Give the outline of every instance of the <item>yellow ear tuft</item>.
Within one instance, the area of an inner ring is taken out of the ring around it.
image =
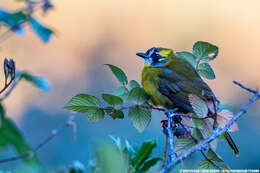
[[[167,56],[173,51],[169,49],[164,49],[166,50],[161,50],[158,52],[162,55],[161,56],[165,57],[169,57]]]

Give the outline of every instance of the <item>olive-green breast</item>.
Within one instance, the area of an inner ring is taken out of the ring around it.
[[[160,106],[172,108],[173,107],[173,103],[165,96],[160,93],[158,89],[159,88],[158,84],[160,79],[159,77],[160,71],[163,69],[161,68],[154,68],[144,67],[142,71],[141,78],[141,82],[144,89],[151,97],[151,101],[154,106]]]

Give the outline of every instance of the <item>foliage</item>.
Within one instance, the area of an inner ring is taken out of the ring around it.
[[[106,144],[104,148],[104,145],[101,146],[101,151],[99,151],[97,157],[98,155],[99,161],[97,165],[100,169],[101,170],[96,172],[119,173],[125,172],[132,173],[144,173],[157,164],[163,158],[155,157],[151,157],[152,152],[153,150],[156,146],[156,142],[154,141],[147,141],[142,144],[141,147],[137,148],[132,147],[126,139],[125,142],[125,147],[122,147],[123,143],[122,145],[120,138],[115,136],[110,136],[113,141],[115,142],[116,146],[116,148],[110,146]],[[122,167],[120,166],[125,165]]]
[[[25,25],[27,25],[28,24],[38,37],[45,43],[49,41],[51,37],[54,33],[53,30],[45,26],[39,21],[35,18],[34,13],[35,11],[39,6],[41,10],[42,8],[43,13],[48,13],[49,9],[53,8],[53,5],[50,0],[42,0],[37,2],[33,1],[24,1],[25,5],[26,4],[27,8],[22,8],[17,10],[13,12],[0,8],[0,25],[2,25],[8,28],[7,32],[8,31],[11,31],[19,35],[24,35],[25,33]]]
[[[22,154],[27,152],[31,150],[31,147],[28,145],[20,131],[18,129],[13,121],[5,115],[5,111],[2,105],[0,105],[0,116],[1,120],[0,137],[1,135],[0,142],[0,148],[2,148],[3,149],[11,146],[14,147],[17,153]],[[28,163],[34,163],[32,164],[38,163],[38,162],[35,156],[31,156],[33,157],[24,158],[24,161]]]
[[[28,145],[21,132],[16,126],[14,122],[9,118],[5,114],[5,110],[2,102],[11,92],[16,85],[22,80],[24,80],[31,83],[44,91],[48,91],[50,89],[50,85],[48,81],[44,78],[39,76],[34,76],[28,72],[16,70],[15,62],[11,59],[4,59],[4,65],[5,87],[1,90],[1,94],[4,93],[0,100],[1,100],[0,107],[0,148],[4,149],[10,147],[14,148],[17,154],[23,154],[27,153],[33,149]],[[6,27],[8,32],[3,32],[0,37],[5,37],[5,34],[10,31],[15,33],[22,36],[25,32],[24,28],[26,24],[29,24],[34,32],[36,33],[43,42],[48,42],[53,32],[52,30],[48,28],[43,25],[39,21],[35,19],[34,14],[36,6],[40,6],[44,13],[45,13],[54,6],[52,4],[49,0],[43,0],[36,3],[32,1],[24,1],[28,8],[22,8],[17,10],[13,12],[0,8],[0,22],[1,28]],[[33,152],[29,157],[24,157],[24,161],[26,165],[30,165],[30,169],[33,169],[34,171],[38,170],[38,166],[39,164],[36,156]]]
[[[140,133],[144,131],[151,121],[151,113],[155,108],[151,106],[149,96],[140,85],[137,81],[131,80],[129,83],[126,75],[122,69],[110,64],[106,64],[115,76],[121,85],[113,94],[102,94],[103,100],[110,105],[103,108],[100,104],[102,102],[94,96],[88,95],[88,97],[81,97],[81,102],[78,101],[80,94],[74,97],[64,106],[68,109],[79,112],[87,113],[89,121],[93,122],[92,120],[98,121],[104,118],[104,114],[110,115],[113,119],[124,118],[124,110],[128,110],[128,117],[133,125]],[[210,136],[213,131],[213,120],[208,118],[209,109],[209,105],[203,100],[196,95],[191,93],[188,99],[195,113],[191,115],[191,121],[188,122],[189,126],[185,127],[187,132],[180,125],[175,130],[174,134],[177,138],[174,146],[176,154],[179,155],[200,141]],[[208,62],[214,60],[218,54],[218,47],[212,44],[205,42],[199,41],[194,44],[192,53],[185,51],[176,53],[177,57],[183,59],[192,65],[202,77],[209,79],[214,79],[215,76],[214,72]],[[205,168],[209,169],[218,167],[215,162],[224,162],[217,154],[216,151],[218,140],[223,140],[220,138],[211,142],[208,151],[208,158],[207,158],[199,163],[199,168]],[[232,118],[233,114],[229,113],[229,115],[219,112],[218,121],[222,127]],[[130,102],[134,105],[125,107],[122,105]],[[94,106],[95,111],[91,112],[88,110]],[[177,129],[183,132],[182,134],[177,133]],[[89,104],[89,102],[93,102],[97,104]],[[179,138],[179,137],[184,135],[186,137]],[[167,127],[164,123],[164,129]],[[182,118],[179,119],[182,123]],[[179,121],[174,122],[178,124]],[[191,130],[190,127],[194,127]]]
[[[114,93],[116,94],[102,94],[102,99],[109,105],[105,107],[100,106],[101,101],[97,97],[87,94],[79,94],[73,97],[65,106],[65,108],[78,112],[83,113],[87,113],[88,119],[89,121],[94,122],[98,121],[104,118],[104,113],[110,116],[114,119],[121,119],[125,117],[122,105],[131,102],[139,106],[149,106],[148,104],[149,96],[140,85],[136,80],[132,80],[128,83],[127,77],[123,70],[115,66],[110,64],[106,64],[118,80],[121,85]],[[139,132],[143,132],[149,124],[151,120],[151,110],[142,107],[138,107],[133,106],[133,107],[128,109],[128,116],[131,121],[133,125]]]
[[[69,110],[80,113],[86,113],[89,122],[97,122],[103,119],[107,115],[114,119],[123,119],[125,116],[125,111],[128,111],[128,116],[133,126],[141,133],[147,128],[151,120],[152,114],[152,110],[160,110],[151,105],[149,96],[137,81],[133,80],[129,81],[124,71],[115,65],[106,64],[121,85],[112,94],[106,93],[101,94],[102,100],[90,94],[78,94],[71,99],[65,106]],[[97,153],[97,163],[92,165],[91,172],[94,173],[104,172],[111,173],[120,173],[124,172],[131,173],[144,173],[148,171],[159,162],[163,158],[157,157],[151,157],[151,153],[156,146],[156,141],[148,141],[143,143],[141,147],[137,148],[132,147],[126,139],[125,144],[123,148],[120,138],[115,136],[111,136],[117,147],[105,144],[99,147]],[[191,115],[187,114],[181,114],[179,115],[190,116],[189,126],[183,125],[181,116],[173,121],[178,126],[173,128],[173,133],[177,138],[175,142],[174,149],[177,156],[186,151],[191,147],[212,134],[213,130],[213,121],[206,119],[209,112],[207,103],[202,99],[191,93],[188,99],[195,113]],[[50,38],[54,34],[53,30],[43,25],[42,22],[38,21],[34,15],[36,7],[39,3],[44,14],[53,7],[52,3],[48,0],[43,0],[38,2],[23,0],[27,4],[27,8],[11,12],[0,8],[0,23],[10,31],[20,35],[24,34],[24,27],[27,23],[38,37],[44,42],[49,42]],[[193,46],[192,53],[186,51],[180,52],[176,52],[177,57],[183,59],[196,69],[197,73],[201,76],[210,80],[215,79],[215,74],[208,62],[214,60],[218,54],[218,47],[212,44],[198,40]],[[34,150],[28,144],[21,133],[10,118],[6,117],[4,108],[1,101],[0,108],[1,127],[0,130],[0,148],[13,147],[18,154],[23,154]],[[48,91],[50,87],[49,81],[39,76],[35,76],[25,71],[20,71],[16,70],[14,61],[5,59],[4,63],[5,85],[1,93],[5,91],[11,84],[15,85],[21,80],[27,81],[44,91]],[[228,169],[221,158],[216,152],[217,144],[218,140],[214,140],[207,149],[207,156],[201,151],[206,159],[199,161],[198,169]],[[232,118],[233,114],[227,110],[222,110],[218,112],[217,121],[222,128],[227,122]],[[86,171],[86,167],[79,161],[74,161],[72,165],[66,168],[64,172],[77,173],[82,173]],[[24,157],[24,162],[32,168],[32,172],[39,171],[39,164],[36,155],[32,155],[29,157]],[[233,127],[230,131],[237,131],[238,127]],[[177,133],[178,128],[182,133]],[[107,106],[101,106],[104,102]],[[164,134],[166,126],[164,123]],[[12,87],[8,90],[12,91]],[[133,106],[125,106],[130,104]]]
[[[217,57],[218,53],[218,47],[212,44],[206,42],[200,41],[199,41],[195,43],[192,50],[192,53],[185,51],[181,52],[177,52],[176,54],[178,57],[183,59],[193,66],[201,76],[207,79],[211,79],[209,80],[215,79],[215,75],[214,72],[208,62],[213,60]],[[202,61],[203,63],[200,62]]]
[[[35,76],[31,74],[28,72],[23,71],[19,72],[20,71],[16,72],[16,76],[19,78],[23,79],[31,83],[35,86],[39,88],[44,91],[49,91],[51,87],[49,81],[46,79],[40,76]]]
[[[9,89],[1,99],[0,108],[0,148],[3,149],[10,147],[14,148],[18,155],[19,154],[24,154],[30,152],[32,149],[27,143],[23,136],[23,135],[19,129],[18,129],[13,121],[5,115],[5,110],[3,106],[2,100],[9,95],[7,94],[10,93],[14,87],[19,81],[24,79],[25,80],[32,83],[36,86],[43,90],[48,90],[50,86],[46,81],[44,78],[38,76],[34,76],[27,72],[21,72],[15,68],[15,62],[11,59],[9,60],[5,59],[4,62],[5,85],[5,86],[1,91],[2,94],[5,90],[7,90],[10,85],[14,86],[9,88]],[[23,159],[26,165],[29,166],[30,164],[30,169],[33,169],[34,171],[39,169],[39,163],[37,158],[35,154],[33,152],[32,154],[28,154],[28,157],[24,157]],[[8,83],[8,81],[9,77],[10,79]]]

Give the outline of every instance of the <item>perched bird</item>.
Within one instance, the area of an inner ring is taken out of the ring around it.
[[[209,115],[211,115],[215,119],[217,115],[217,111],[219,106],[219,102],[210,88],[201,78],[194,67],[193,67],[186,61],[182,59],[177,57],[173,50],[166,48],[153,47],[145,53],[138,53],[136,54],[144,59],[144,65],[141,76],[141,82],[145,91],[150,95],[151,103],[155,106],[161,106],[167,109],[172,109],[178,107],[181,112],[190,112],[195,113],[189,101],[189,95],[194,94],[207,103]],[[227,131],[224,135],[228,143],[233,150],[236,155],[240,154],[235,144],[228,132]]]

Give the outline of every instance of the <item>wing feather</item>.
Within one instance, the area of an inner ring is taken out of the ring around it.
[[[176,105],[180,107],[189,112],[193,112],[193,110],[188,100],[188,95],[190,94],[194,94],[204,100],[210,99],[214,95],[212,91],[209,87],[201,78],[194,68],[187,63],[183,61],[176,58],[174,58],[178,60],[174,61],[167,66],[160,72],[159,76],[160,79],[158,83],[159,92],[168,98]]]

